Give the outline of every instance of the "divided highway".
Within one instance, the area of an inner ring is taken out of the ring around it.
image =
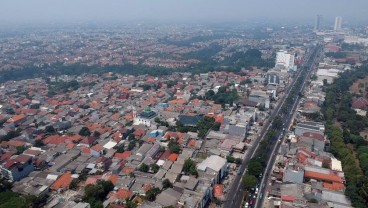
[[[320,48],[317,47],[305,66],[307,70],[303,72],[301,76],[302,76],[302,82],[301,86],[299,90],[295,92],[294,99],[295,97],[293,105],[290,111],[289,112],[291,113],[283,114],[282,117],[284,121],[285,119],[285,126],[289,127],[291,123],[293,120],[293,116],[297,106],[301,98],[298,94],[303,93],[306,85],[306,81],[309,80],[312,70],[313,72],[313,67],[315,66],[317,58],[320,52]],[[270,178],[272,171],[273,164],[275,163],[276,157],[272,156],[274,155],[278,152],[284,140],[280,140],[282,141],[276,143],[273,148],[271,153],[267,161],[267,165],[260,183],[259,192],[258,196],[256,198],[255,202],[254,207],[262,207],[263,201],[264,201],[264,197],[259,197],[261,196],[265,196],[268,185],[268,182]],[[281,133],[279,131],[278,137],[279,137]]]
[[[292,82],[287,88],[283,97],[279,101],[279,103],[269,117],[256,140],[253,144],[247,151],[248,151],[246,155],[239,168],[240,172],[240,175],[236,175],[229,191],[227,194],[226,199],[224,203],[224,207],[227,208],[242,207],[243,198],[242,181],[242,175],[245,173],[246,167],[249,161],[255,154],[259,146],[259,144],[264,138],[267,132],[272,124],[271,124],[275,117],[280,115],[280,110],[285,103],[286,98],[290,95],[291,92],[296,93],[296,92],[292,90],[301,75],[303,83],[301,88],[304,88],[304,86],[306,79],[309,75],[318,53],[319,48],[314,48],[312,52],[306,55],[306,66],[302,64],[302,68]],[[269,172],[271,161],[275,157],[271,157],[275,151],[279,149],[281,142],[276,142],[277,140],[271,146],[272,151],[273,150],[267,161],[268,161],[265,174]],[[288,114],[282,116],[283,120],[287,120],[286,124],[289,125],[293,114],[286,113]],[[282,134],[281,128],[277,133],[277,139]],[[255,205],[260,204],[261,200],[260,201],[257,196],[255,203]],[[293,111],[294,109],[299,98],[294,101],[293,107]],[[264,195],[265,188],[259,191]],[[264,181],[267,175],[263,174],[264,178],[261,180]],[[298,94],[293,94],[294,97],[298,97]]]

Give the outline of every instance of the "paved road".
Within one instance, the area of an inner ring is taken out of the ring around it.
[[[240,169],[241,174],[236,176],[233,181],[232,185],[228,193],[227,192],[226,200],[224,203],[224,207],[227,208],[241,207],[243,199],[243,192],[241,188],[241,182],[242,176],[244,173],[247,165],[249,161],[255,154],[257,149],[258,149],[260,141],[262,141],[266,133],[270,127],[271,125],[271,121],[278,115],[281,108],[284,104],[286,99],[289,95],[291,90],[295,83],[295,82],[300,75],[302,73],[299,73],[296,78],[294,78],[292,82],[288,87],[286,90],[284,95],[279,102],[279,103],[274,110],[262,129],[259,136],[254,143],[247,151],[247,153],[241,164]],[[309,54],[308,57],[309,59]]]
[[[268,182],[272,172],[273,163],[274,164],[276,159],[273,155],[278,152],[280,148],[283,141],[281,141],[276,143],[273,148],[271,153],[268,159],[266,168],[264,172],[263,176],[261,180],[259,193],[255,201],[255,203],[254,207],[262,207],[264,199],[266,194],[265,191],[267,190],[268,186]],[[309,78],[316,62],[316,60],[319,54],[319,48],[316,48],[316,51],[308,62],[308,66],[306,73],[302,73],[303,78],[303,82],[301,87],[299,91],[296,93],[300,93],[304,92],[306,82]],[[286,122],[286,126],[290,127],[297,106],[300,101],[301,97],[296,95],[296,99],[295,99],[292,107],[290,113],[283,115],[283,118]],[[280,136],[282,132],[279,132],[278,136]],[[261,199],[260,195],[264,196]]]

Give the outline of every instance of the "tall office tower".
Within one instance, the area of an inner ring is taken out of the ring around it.
[[[341,30],[342,26],[342,17],[339,16],[335,18],[334,31],[338,31]]]
[[[314,27],[314,31],[319,31],[321,28],[322,20],[323,16],[321,15],[317,15],[315,21]]]

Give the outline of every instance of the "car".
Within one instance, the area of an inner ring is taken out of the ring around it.
[[[240,175],[241,175],[241,170],[238,170],[237,174]]]

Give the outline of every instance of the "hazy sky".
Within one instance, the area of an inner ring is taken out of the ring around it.
[[[157,21],[196,21],[200,22],[209,21],[241,21],[258,18],[276,20],[297,20],[305,21],[310,20],[312,23],[316,14],[323,14],[326,21],[332,21],[334,16],[342,16],[345,20],[352,21],[356,19],[362,22],[368,22],[368,0],[128,0],[19,0],[0,0],[0,23],[6,24],[13,23],[61,22],[98,21],[129,21],[133,20],[146,21],[150,20]]]

